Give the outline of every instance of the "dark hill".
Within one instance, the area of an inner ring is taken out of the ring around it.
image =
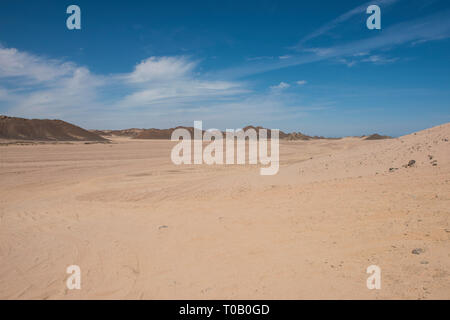
[[[385,136],[377,134],[373,134],[369,136],[368,135],[365,139],[364,137],[364,140],[379,140],[385,139],[389,139],[393,138],[389,136]]]
[[[35,119],[27,119],[14,117],[0,116],[0,139],[28,140],[43,141],[107,141],[106,139],[95,133],[91,132],[69,123],[61,120]]]

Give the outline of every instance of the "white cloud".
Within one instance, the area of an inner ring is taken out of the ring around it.
[[[269,87],[273,90],[282,90],[290,87],[291,86],[287,83],[285,82],[281,82],[277,85],[276,85]]]
[[[224,127],[237,124],[235,119],[242,119],[242,125],[268,123],[275,120],[283,121],[286,117],[286,108],[289,108],[289,118],[304,116],[310,109],[306,106],[299,106],[299,98],[289,94],[280,95],[281,90],[289,88],[290,84],[281,82],[266,93],[253,93],[245,82],[229,81],[221,80],[216,77],[204,77],[196,71],[197,63],[185,57],[151,57],[138,64],[127,74],[114,74],[106,76],[94,74],[86,67],[59,60],[47,59],[14,49],[2,49],[0,63],[0,111],[9,115],[30,118],[59,118],[89,128],[117,128],[130,126],[149,127],[169,127],[182,124],[191,125],[193,120],[200,119],[207,121],[208,126]],[[7,65],[13,60],[13,65]]]
[[[337,61],[341,63],[347,65],[347,67],[352,67],[357,64],[357,61],[356,60],[352,60],[344,58],[337,59],[339,60]]]
[[[364,62],[368,62],[378,64],[385,64],[394,62],[398,60],[398,58],[388,58],[378,55],[373,55],[361,60]]]
[[[158,104],[171,104],[203,101],[216,98],[225,97],[230,97],[248,92],[249,91],[237,83],[221,81],[203,81],[190,78],[185,81],[176,81],[168,83],[161,83],[151,88],[145,88],[136,90],[119,101],[116,105],[123,108],[140,107],[151,107]]]
[[[275,58],[272,56],[257,56],[255,57],[249,57],[245,59],[248,61],[252,61],[267,60],[271,60]]]
[[[346,65],[349,67],[352,67],[360,63],[367,63],[380,64],[378,65],[392,63],[399,60],[397,59],[399,58],[389,58],[379,55],[373,55],[363,58],[361,58],[367,55],[353,55],[353,59],[341,58],[337,59],[337,61]]]
[[[228,97],[248,92],[243,83],[227,81],[204,79],[194,72],[197,62],[191,61],[185,57],[151,57],[138,64],[131,73],[121,77],[126,80],[126,82],[136,86],[131,88],[131,92],[127,94],[115,104],[118,107],[124,107],[128,108],[135,107],[151,107],[157,104],[166,104],[183,103],[208,100],[213,98]]]
[[[352,55],[355,57],[358,57],[365,56],[369,55],[369,52],[358,52]]]
[[[185,57],[161,57],[151,57],[143,61],[135,66],[134,71],[124,77],[132,83],[138,83],[154,81],[161,81],[186,78],[193,70],[197,64],[196,62],[190,61]]]
[[[307,82],[306,80],[300,80],[296,82],[297,85],[302,86],[308,83]]]
[[[30,117],[62,118],[69,120],[76,117],[81,118],[97,113],[105,114],[120,113],[125,109],[136,108],[151,110],[161,110],[160,107],[174,109],[212,100],[237,99],[241,95],[251,92],[243,82],[226,81],[202,78],[199,74],[194,72],[198,63],[185,57],[151,57],[137,64],[131,73],[103,76],[92,74],[89,69],[70,62],[48,59],[15,49],[0,47],[0,109],[11,115]]]
[[[12,48],[0,47],[0,80],[4,84],[0,97],[0,105],[6,105],[8,113],[19,116],[30,117],[56,117],[95,107],[97,103],[97,89],[105,84],[104,78],[91,74],[87,68],[78,66],[73,63],[52,59],[48,59]]]
[[[47,59],[23,52],[21,52],[14,48],[5,48],[0,46],[0,78],[14,78],[21,77],[28,81],[42,82],[55,80],[57,78],[66,76],[71,74],[74,69],[74,65],[70,63],[63,63],[59,61]]]

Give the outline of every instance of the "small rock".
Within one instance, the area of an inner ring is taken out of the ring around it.
[[[415,248],[417,249],[413,249],[411,253],[414,254],[418,255],[424,252],[424,249],[420,248]]]
[[[415,165],[416,161],[414,160],[410,160],[407,165],[409,167],[411,167]]]
[[[432,155],[428,155],[430,161],[431,159],[432,161],[433,157]]]
[[[426,261],[422,261],[419,263],[424,264],[428,264],[430,262]]]
[[[168,228],[168,226],[166,225],[162,225],[157,228],[159,229]]]
[[[389,172],[395,172],[393,171],[398,170],[398,168],[389,168]]]

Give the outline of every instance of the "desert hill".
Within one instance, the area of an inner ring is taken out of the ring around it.
[[[157,129],[153,128],[144,130],[134,137],[136,139],[161,139],[170,140],[171,138],[172,132],[176,130],[177,129],[185,129],[189,131],[192,137],[194,136],[194,128],[192,127],[185,127],[179,126],[175,128],[163,129]]]
[[[47,141],[107,141],[106,139],[95,133],[61,120],[35,119],[27,119],[14,117],[0,116],[0,139],[28,140]]]
[[[138,128],[133,128],[117,130],[86,130],[67,122],[60,120],[36,119],[27,119],[15,117],[0,116],[0,139],[23,140],[46,141],[108,141],[107,137],[128,137],[134,139],[153,139],[170,140],[173,131],[180,128],[188,130],[193,137],[194,131],[193,127],[178,126],[174,128],[164,129],[160,129],[152,128],[148,129]],[[302,140],[331,139],[320,136],[311,136],[298,132],[286,133],[280,130],[278,138],[291,141]],[[260,126],[247,125],[243,130],[253,129],[259,134],[260,129],[267,129],[267,138],[271,138],[271,130]],[[369,140],[374,140],[389,139],[392,137],[376,134],[362,137],[362,139]]]
[[[104,136],[116,136],[129,137],[135,139],[159,139],[170,140],[173,131],[177,129],[185,129],[189,131],[193,137],[194,133],[194,127],[178,126],[174,128],[164,129],[149,128],[151,129],[137,129],[109,130],[91,130],[95,133]],[[253,126],[247,126],[242,129],[246,130],[250,128],[254,129],[259,135],[259,130],[264,128],[260,126],[257,127]],[[279,135],[280,139],[287,138],[289,135],[281,131],[280,131]],[[267,134],[269,139],[271,136],[271,129],[266,129],[268,130]],[[225,134],[223,131],[222,133],[224,136]],[[205,130],[202,131],[205,132]]]
[[[166,129],[158,129],[154,128],[148,129],[140,129],[132,128],[134,129],[112,130],[91,130],[95,133],[104,136],[116,136],[129,137],[135,139],[170,139],[173,131],[177,129],[182,128],[188,130],[191,134],[193,136],[194,131],[193,127],[178,126],[178,127]],[[299,132],[287,133],[280,131],[279,136],[280,139],[297,140],[306,140],[322,138],[324,137],[313,137],[305,135]],[[244,131],[248,129],[253,129],[257,132],[258,136],[261,129],[267,129],[267,135],[269,139],[271,136],[271,130],[260,126],[256,127],[250,125],[243,128]],[[225,136],[225,131],[221,133]]]
[[[371,135],[370,135],[364,138],[366,140],[379,140],[386,139],[390,139],[393,137],[388,136],[380,135],[376,133]]]
[[[114,136],[131,137],[135,137],[144,131],[145,131],[145,129],[131,128],[130,129],[116,130],[92,130],[90,131],[94,133],[103,136],[107,136],[109,137]]]

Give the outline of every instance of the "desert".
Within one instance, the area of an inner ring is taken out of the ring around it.
[[[307,314],[351,315],[384,314],[427,318],[450,297],[450,0],[299,1],[267,0],[247,1],[107,1],[26,1],[2,0],[0,6],[0,300],[16,314],[32,310],[33,314],[95,316],[106,318],[108,312],[130,318],[131,311],[158,319],[245,318],[289,319]],[[359,304],[364,313],[354,312]]]
[[[89,143],[85,141],[24,143],[5,143],[0,145],[0,298],[5,299],[450,299],[450,123],[392,139],[367,139],[363,136],[337,139],[280,140],[280,167],[277,175],[261,177],[258,165],[173,165],[169,154],[176,142],[164,139],[134,139],[129,136],[111,134],[103,136],[109,143]],[[81,290],[68,290],[66,267],[79,264],[81,271]],[[368,290],[366,268],[375,264],[381,268],[381,290]]]

